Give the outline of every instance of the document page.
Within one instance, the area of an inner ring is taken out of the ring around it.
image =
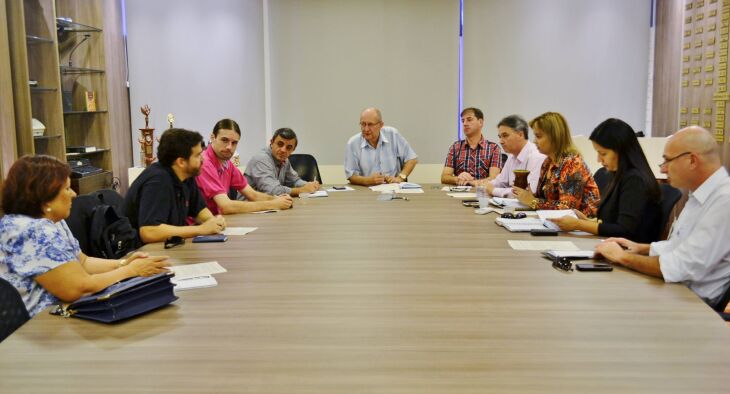
[[[171,282],[175,284],[174,290],[175,292],[199,288],[204,288],[217,286],[218,283],[215,278],[211,275],[205,275],[201,276],[182,279],[175,277],[171,278]]]
[[[216,261],[184,265],[175,265],[168,268],[174,272],[175,272],[175,276],[178,280],[198,277],[208,275],[228,272]]]
[[[257,227],[227,227],[222,233],[228,236],[239,235],[245,235],[258,229]]]
[[[568,241],[532,241],[512,240],[508,240],[509,245],[515,250],[519,250],[542,251],[547,250],[576,251],[580,249],[572,242]]]

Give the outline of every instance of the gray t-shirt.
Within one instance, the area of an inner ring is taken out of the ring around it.
[[[292,187],[300,187],[306,184],[293,169],[288,159],[282,166],[274,158],[270,147],[266,147],[260,152],[252,157],[246,166],[244,174],[250,184],[255,190],[272,195],[289,194]]]

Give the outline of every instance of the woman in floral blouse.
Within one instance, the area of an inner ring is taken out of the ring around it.
[[[0,220],[0,276],[14,286],[20,294],[31,317],[58,301],[72,302],[87,294],[96,292],[126,278],[137,276],[150,276],[164,271],[167,265],[166,256],[149,257],[146,253],[136,252],[126,259],[112,260],[89,257],[80,251],[79,245],[63,219],[69,216],[72,199],[77,195],[70,187],[70,170],[67,164],[53,157],[40,155],[22,157],[13,164],[2,187],[2,208],[5,214]]]
[[[535,196],[529,189],[513,188],[513,192],[519,201],[533,209],[544,210],[575,209],[590,217],[596,216],[598,206],[600,202],[599,190],[585,162],[573,144],[570,131],[567,122],[561,114],[554,112],[547,112],[532,120],[529,125],[534,130],[535,142],[539,151],[547,156],[541,168],[540,178]]]

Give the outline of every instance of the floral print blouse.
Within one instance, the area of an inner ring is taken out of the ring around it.
[[[589,217],[595,217],[600,203],[599,189],[585,162],[580,155],[571,154],[554,163],[549,157],[545,159],[541,168],[541,173],[536,195],[537,201],[536,210],[577,209]]]
[[[14,286],[19,292],[31,317],[50,306],[60,301],[34,280],[34,278],[70,261],[80,261],[80,250],[79,245],[64,220],[56,223],[48,219],[38,219],[23,215],[10,214],[0,218],[0,276]]]

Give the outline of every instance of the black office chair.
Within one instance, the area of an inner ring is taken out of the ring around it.
[[[730,283],[728,283],[728,287],[723,295],[720,299],[716,304],[712,306],[715,311],[726,321],[730,321],[730,313],[725,313],[725,309],[726,309],[730,300]]]
[[[312,155],[306,154],[293,154],[288,158],[293,168],[303,180],[308,181],[317,180],[321,185],[323,182],[318,167],[316,159]]]
[[[124,213],[123,206],[124,200],[118,192],[110,189],[103,189],[97,191],[76,197],[72,203],[70,214],[66,222],[74,237],[78,240],[80,248],[85,254],[93,256],[91,249],[91,241],[89,231],[91,224],[91,219],[94,212],[94,208],[101,204],[105,204],[114,207],[118,214]]]
[[[501,153],[501,157],[502,165],[503,167],[506,162],[508,158],[508,155],[504,153]]]
[[[4,279],[0,278],[0,343],[28,320],[30,316],[19,293],[15,287]]]
[[[662,229],[662,234],[667,231],[666,227],[668,225],[673,208],[682,196],[682,192],[668,184],[660,184],[661,193],[660,214],[660,229]]]
[[[602,167],[596,171],[593,176],[596,183],[599,189],[600,194],[602,197],[606,195],[607,190],[606,189],[610,183],[612,179],[612,174],[604,167]]]

